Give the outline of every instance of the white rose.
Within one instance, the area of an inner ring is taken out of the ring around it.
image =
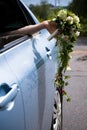
[[[57,16],[59,17],[64,21],[66,19],[67,15],[67,11],[65,10],[61,10],[59,11]]]
[[[80,33],[79,31],[75,31],[77,32],[75,33],[77,37],[81,34]]]
[[[69,56],[71,59],[72,57],[72,53],[70,51]]]
[[[80,21],[79,17],[78,16],[74,16],[74,18],[73,18],[75,23],[79,23]]]
[[[66,69],[68,70],[66,71],[71,71],[71,67],[68,65]]]
[[[69,24],[73,24],[73,18],[70,16],[69,15],[66,19],[66,21],[70,22],[69,23]]]

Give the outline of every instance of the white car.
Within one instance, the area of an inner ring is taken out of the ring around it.
[[[10,41],[7,40],[2,38],[2,34],[4,35],[6,32],[20,28],[26,25],[35,24],[39,22],[34,15],[22,0],[0,0],[0,130],[60,130],[61,128],[61,106],[60,97],[59,93],[54,86],[54,81],[56,70],[56,61],[55,59],[56,55],[55,38],[50,41],[47,40],[50,34],[45,29],[32,36],[32,37],[28,35],[23,36],[21,35],[12,35]]]

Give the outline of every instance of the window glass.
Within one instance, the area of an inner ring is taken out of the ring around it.
[[[25,26],[29,24],[26,19],[24,14],[20,8],[19,2],[18,4],[16,0],[8,0],[10,1],[6,0],[0,0],[0,48],[1,48],[8,43],[16,39],[21,37],[23,35],[16,35],[16,36],[14,35],[8,38],[6,35],[7,32],[12,31]]]
[[[26,25],[27,25],[27,22],[21,10],[16,1],[17,0],[14,1],[10,0],[12,1],[8,0],[10,1],[3,0],[1,1],[0,2],[0,33],[2,33],[17,29]]]

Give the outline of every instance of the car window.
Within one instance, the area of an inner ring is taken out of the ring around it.
[[[10,42],[19,38],[23,36],[21,35],[16,34],[18,35],[12,35],[8,38],[6,35],[7,32],[15,30],[19,28],[21,28],[27,25],[34,24],[35,24],[32,19],[31,16],[32,15],[28,16],[29,17],[30,17],[30,21],[29,22],[29,18],[27,19],[27,15],[26,16],[27,12],[26,14],[27,11],[22,4],[23,3],[18,2],[20,1],[14,0],[5,1],[7,0],[1,0],[0,3],[0,48],[1,48],[9,42]],[[3,16],[2,14],[3,11]],[[28,13],[29,15],[29,12]]]
[[[23,14],[16,1],[16,0],[15,1],[15,2],[11,0],[8,1],[4,0],[3,1],[1,0],[0,3],[0,33],[2,33],[14,30],[22,27],[28,24]],[[3,11],[3,16],[2,14]]]

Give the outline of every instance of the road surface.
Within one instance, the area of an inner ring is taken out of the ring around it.
[[[77,43],[72,54],[72,60],[71,58],[70,63],[71,71],[67,71],[67,74],[70,75],[69,84],[70,85],[66,86],[66,91],[67,89],[68,94],[71,98],[71,102],[67,102],[64,97],[63,102],[63,121],[62,130],[87,130],[87,38],[82,38],[82,39],[80,38]]]

